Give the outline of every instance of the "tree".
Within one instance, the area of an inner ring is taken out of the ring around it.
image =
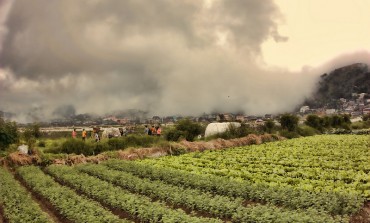
[[[305,122],[306,125],[318,130],[322,132],[323,130],[323,121],[319,116],[315,115],[308,115]]]
[[[283,114],[280,119],[280,123],[283,129],[285,129],[289,131],[295,131],[298,125],[298,117],[294,115],[290,114]]]
[[[1,118],[0,119],[0,150],[3,150],[7,148],[10,144],[18,142],[19,137],[18,130],[17,126],[15,122],[5,121]]]
[[[186,119],[182,119],[184,120],[181,120],[177,123],[176,128],[170,131],[166,134],[166,138],[169,140],[173,141],[177,141],[180,137],[184,137],[187,141],[193,141],[195,137],[202,133],[203,132],[203,128],[200,124],[190,121],[192,120]]]
[[[36,141],[36,139],[41,137],[40,127],[37,123],[33,123],[35,124],[28,125],[25,129],[23,133],[23,137],[29,147],[29,148],[33,148],[34,145]]]
[[[365,121],[369,121],[370,119],[370,114],[365,114],[367,115],[363,115],[362,120]]]
[[[275,123],[271,120],[267,120],[264,125],[263,130],[268,133],[272,133],[275,127]]]

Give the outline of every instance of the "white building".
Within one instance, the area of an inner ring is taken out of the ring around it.
[[[300,113],[304,113],[308,111],[310,109],[309,106],[302,106],[300,109]]]

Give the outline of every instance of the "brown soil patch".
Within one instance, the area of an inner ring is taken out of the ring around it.
[[[0,204],[0,223],[7,223],[9,222],[5,219],[4,214],[2,204]]]
[[[351,217],[350,222],[351,223],[370,223],[370,201],[369,201],[367,202],[366,202],[363,208],[356,214]]]

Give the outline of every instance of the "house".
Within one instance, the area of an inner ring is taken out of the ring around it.
[[[271,114],[265,114],[264,118],[267,119],[273,119],[273,115]]]
[[[352,116],[353,118],[361,116],[363,114],[359,111],[354,111],[349,114],[351,114],[351,118]]]
[[[336,109],[326,109],[325,112],[326,115],[331,115],[336,113]]]
[[[365,115],[370,114],[370,108],[364,108],[362,112],[364,116]]]
[[[244,122],[245,120],[245,116],[243,115],[238,114],[240,115],[236,115],[235,120],[240,122]]]
[[[156,123],[161,123],[162,122],[162,118],[161,118],[158,116],[153,116],[152,119],[153,122]]]
[[[309,106],[302,106],[300,109],[300,113],[305,113],[310,109]]]

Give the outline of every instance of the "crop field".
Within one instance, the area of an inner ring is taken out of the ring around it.
[[[0,222],[208,222],[279,222],[283,223],[292,222],[328,223],[333,222],[369,222],[370,178],[370,159],[369,136],[335,135],[337,136],[317,136],[221,150],[212,150],[138,161],[109,160],[99,164],[86,164],[74,166],[52,165],[44,168],[33,166],[21,166],[13,173],[4,168],[0,168]]]

